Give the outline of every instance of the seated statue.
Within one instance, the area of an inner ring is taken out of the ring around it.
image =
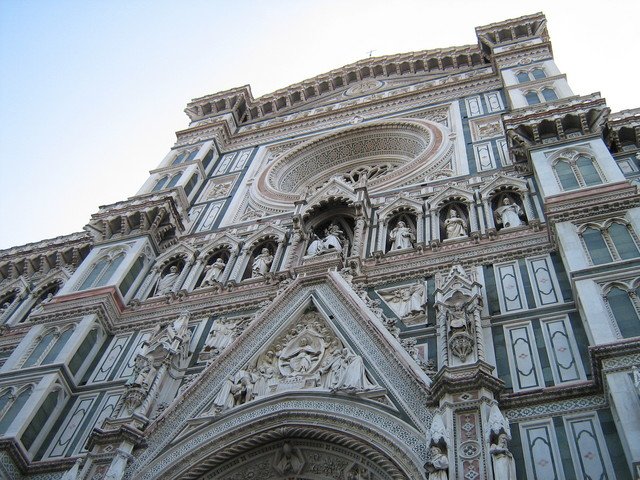
[[[519,226],[523,224],[520,218],[522,212],[519,206],[508,197],[503,198],[502,205],[495,210],[494,214],[497,224],[502,224],[504,228],[507,228]]]
[[[202,285],[211,285],[214,281],[218,281],[222,275],[223,272],[226,265],[222,258],[217,258],[214,263],[205,267],[205,276],[203,280]]]
[[[459,217],[457,212],[453,207],[449,209],[448,217],[444,223],[446,234],[446,239],[453,239],[457,238],[466,237],[467,235],[466,231],[467,227],[465,220]]]
[[[260,254],[255,257],[252,266],[252,278],[256,278],[265,276],[269,271],[273,258],[268,248],[263,248]]]
[[[415,239],[414,233],[403,221],[399,221],[394,229],[390,233],[389,238],[392,243],[391,246],[391,250],[395,250],[406,249],[412,248],[412,243]]]

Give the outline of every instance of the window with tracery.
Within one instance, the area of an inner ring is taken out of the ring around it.
[[[22,366],[24,368],[53,362],[66,344],[74,331],[75,325],[62,331],[57,328],[53,328],[46,331],[42,335],[38,336]]]
[[[0,434],[6,432],[10,425],[27,402],[33,390],[33,385],[28,385],[20,388],[21,389],[10,388],[4,389],[0,394]]]
[[[523,83],[528,82],[534,80],[538,80],[546,78],[546,73],[541,67],[537,67],[529,71],[520,71],[516,73],[516,77],[519,83]]]
[[[121,264],[125,257],[125,252],[121,251],[117,253],[111,253],[103,256],[94,263],[90,268],[89,273],[78,288],[78,290],[83,290],[106,285]]]
[[[640,336],[640,303],[638,297],[640,294],[640,287],[635,285],[631,286],[620,284],[616,284],[608,289],[605,298],[608,306],[615,320],[622,337],[627,338]]]
[[[553,165],[553,169],[562,188],[565,191],[602,184],[603,178],[598,168],[592,159],[584,155],[580,155],[570,159],[562,158]]]
[[[581,233],[582,239],[591,260],[592,264],[596,265],[608,263],[613,261],[630,259],[640,256],[637,241],[635,234],[628,224],[614,221],[606,227],[598,225],[588,225]]]
[[[553,101],[558,99],[558,96],[554,89],[550,87],[545,87],[538,91],[534,90],[530,90],[524,93],[525,98],[529,106],[545,102]]]

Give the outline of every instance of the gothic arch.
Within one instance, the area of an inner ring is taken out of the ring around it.
[[[218,475],[216,471],[230,462],[237,465],[241,458],[253,457],[247,453],[266,448],[275,457],[278,447],[285,442],[301,447],[313,444],[320,448],[323,444],[347,451],[356,463],[362,464],[378,474],[377,478],[391,479],[424,478],[423,459],[411,445],[417,443],[426,444],[424,434],[412,428],[390,413],[381,405],[371,401],[357,401],[328,394],[322,395],[315,394],[306,396],[281,395],[237,410],[202,428],[196,428],[190,432],[182,435],[157,459],[134,476],[140,480],[151,478],[178,478],[185,479],[208,478],[226,478]],[[314,469],[310,459],[306,459],[306,465],[299,477],[291,473],[285,478],[316,479],[331,478],[312,474]],[[186,458],[182,453],[186,445],[189,449],[189,454]],[[215,436],[216,442],[208,441]]]

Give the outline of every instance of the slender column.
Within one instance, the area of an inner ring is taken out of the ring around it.
[[[273,256],[273,260],[269,271],[273,273],[278,272],[279,268],[280,261],[282,257],[286,240],[284,237],[283,239],[279,241],[276,251]]]
[[[185,263],[184,267],[178,277],[171,290],[174,294],[175,292],[179,291],[186,277],[189,273],[193,264],[193,260],[189,260]]]
[[[432,240],[442,240],[440,239],[439,216],[439,212],[432,209],[431,214],[431,236]]]
[[[186,279],[184,283],[183,288],[188,291],[192,291],[196,285],[195,285],[200,275],[205,267],[203,258],[198,258],[195,262],[194,266],[190,270],[189,274]]]
[[[479,230],[478,217],[476,210],[473,204],[469,204],[468,207],[470,219],[469,217],[469,233]]]
[[[154,267],[144,280],[142,284],[139,288],[134,297],[136,299],[141,300],[148,297],[152,288],[157,282],[160,273],[158,269]]]
[[[296,228],[293,232],[291,244],[285,253],[285,259],[283,263],[284,267],[283,270],[288,270],[293,267],[295,263],[297,263],[299,256],[298,250],[303,238],[303,234],[301,228]]]
[[[491,208],[489,203],[489,199],[485,198],[482,201],[488,230],[489,229],[494,229],[496,228],[494,219]]]
[[[386,248],[385,249],[386,244],[387,228],[387,220],[385,217],[384,221],[379,221],[378,232],[377,245],[376,249],[379,251],[385,252]]]
[[[528,192],[527,193],[526,191],[522,193],[522,199],[526,217],[528,221],[534,220],[536,217],[533,210],[531,203],[531,198]]]
[[[238,257],[235,263],[232,271],[229,277],[230,280],[241,281],[242,279],[241,277],[242,273],[241,269],[244,267],[246,258],[251,254],[244,247],[238,256]]]
[[[422,214],[418,214],[416,218],[417,218],[416,231],[416,239],[417,243],[421,243],[425,242],[425,236],[424,232],[425,228],[425,220],[423,215]]]
[[[354,237],[352,249],[351,256],[361,256],[362,252],[364,232],[366,223],[363,216],[359,216],[356,220],[356,224],[354,233]]]

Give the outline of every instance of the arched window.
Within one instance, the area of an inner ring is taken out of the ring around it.
[[[204,169],[207,170],[213,158],[213,150],[209,150],[208,152],[202,160],[202,164]]]
[[[188,197],[196,184],[198,180],[198,176],[195,172],[190,178],[188,182],[184,187],[185,193]]]
[[[629,259],[639,257],[640,253],[632,232],[628,225],[615,221],[607,228],[598,228],[594,226],[590,226],[583,231],[582,236],[584,242],[592,262],[595,266],[613,261]]]
[[[563,191],[567,191],[583,187],[587,187],[602,184],[603,180],[593,160],[584,155],[580,155],[575,159],[561,159],[556,162],[553,167]]]
[[[178,172],[172,177],[166,188],[171,188],[175,186],[178,182],[180,179],[182,175],[182,172]]]
[[[544,98],[545,101],[553,101],[558,99],[558,97],[554,89],[547,87],[546,87],[542,89],[542,94]]]
[[[74,331],[74,327],[65,329],[61,334],[57,329],[51,329],[43,336],[42,336],[29,355],[23,364],[23,367],[27,367],[49,363],[55,360],[64,347]]]
[[[126,295],[133,284],[142,270],[144,266],[144,256],[139,256],[136,260],[131,268],[124,278],[120,285],[119,289],[123,296],[127,296]]]
[[[187,152],[181,152],[177,154],[172,163],[172,165],[177,165],[183,162],[187,156]]]
[[[157,181],[153,189],[152,188],[152,192],[155,192],[161,190],[164,186],[168,179],[168,177],[166,176],[164,176]]]
[[[31,385],[22,390],[13,400],[10,395],[7,406],[4,411],[4,413],[0,419],[0,433],[6,432],[8,428],[21,410],[27,402],[32,392],[32,386]]]
[[[533,105],[541,103],[537,92],[533,91],[530,91],[525,93],[525,97],[527,101],[528,105]]]
[[[612,261],[612,257],[607,246],[602,234],[601,230],[590,227],[583,232],[582,237],[587,248],[587,250],[591,258],[593,264],[596,265],[610,262]]]
[[[49,393],[44,401],[25,430],[21,437],[22,444],[28,451],[33,445],[38,436],[43,433],[45,425],[49,423],[57,407],[61,392],[58,389]]]
[[[602,183],[602,180],[591,159],[584,156],[579,156],[576,162],[576,165],[584,183],[587,186],[597,185]]]
[[[532,73],[533,78],[537,80],[546,78],[546,74],[544,70],[541,68],[534,68],[531,73]]]
[[[526,72],[518,72],[516,75],[517,79],[519,83],[524,83],[530,81],[530,78],[528,73]]]
[[[95,263],[90,272],[77,290],[82,290],[106,285],[107,283],[123,261],[125,254],[121,253],[112,257],[107,255],[103,257]]]
[[[607,302],[623,337],[626,338],[640,336],[640,320],[638,316],[638,309],[634,301],[634,297],[637,303],[637,297],[640,293],[640,288],[633,290],[625,290],[618,287],[613,287],[606,295]]]
[[[83,364],[87,361],[90,354],[98,339],[99,334],[97,328],[95,328],[89,332],[72,358],[69,363],[69,368],[73,375],[77,374]]]

